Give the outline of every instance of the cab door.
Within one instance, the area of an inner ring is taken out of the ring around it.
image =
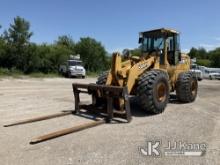
[[[181,59],[181,55],[180,46],[179,36],[178,34],[174,34],[174,35],[167,38],[167,55],[168,61],[170,65],[174,65],[174,66],[178,64]]]

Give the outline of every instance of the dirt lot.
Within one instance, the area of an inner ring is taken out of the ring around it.
[[[72,110],[74,106],[71,84],[73,82],[95,82],[95,79],[89,78],[84,80],[78,79],[68,79],[55,78],[51,79],[0,79],[0,164],[3,165],[38,165],[93,164],[133,164],[210,164],[218,164],[220,161],[220,81],[211,81],[205,80],[199,83],[199,91],[197,99],[194,103],[187,104],[183,104],[173,101],[169,103],[164,113],[157,115],[146,115],[136,106],[132,106],[133,118],[132,122],[128,124],[106,124],[48,141],[34,145],[28,144],[32,138],[49,132],[73,126],[87,121],[89,119],[84,119],[72,115],[29,124],[5,128],[2,125],[16,120],[59,112],[63,110]],[[154,140],[156,139],[161,140],[163,147],[166,146],[168,141],[181,141],[191,143],[207,143],[207,148],[206,153],[203,157],[189,156],[161,156],[157,158],[143,155],[139,152],[139,147],[146,148],[146,141]],[[88,101],[91,97],[83,97]]]

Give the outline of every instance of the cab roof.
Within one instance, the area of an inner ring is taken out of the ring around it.
[[[180,33],[175,30],[167,28],[159,28],[161,29],[156,29],[148,31],[141,32],[139,33],[145,36],[150,36],[148,37],[153,36],[172,36],[174,34],[178,34]]]

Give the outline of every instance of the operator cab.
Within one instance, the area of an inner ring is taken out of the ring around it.
[[[141,45],[141,47],[142,53],[150,55],[151,54],[154,52],[155,52],[160,55],[160,64],[162,64],[162,66],[165,62],[165,51],[163,50],[167,49],[167,59],[170,65],[176,65],[181,60],[180,41],[179,33],[177,31],[169,29],[167,29],[161,28],[163,29],[158,29],[150,31],[143,32],[139,33],[139,42]]]

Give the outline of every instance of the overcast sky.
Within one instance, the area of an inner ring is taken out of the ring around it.
[[[220,45],[220,0],[144,0],[63,0],[1,0],[0,7],[0,24],[2,27],[1,32],[5,29],[7,29],[15,16],[20,16],[31,22],[31,29],[34,33],[31,41],[39,43],[45,42],[52,43],[60,35],[66,34],[71,36],[76,42],[82,37],[90,36],[102,42],[106,49],[110,52],[117,50],[121,51],[125,48],[134,48],[138,46],[138,32],[148,30],[155,28],[167,27],[176,29],[181,32],[181,46],[183,51],[187,51],[192,47],[198,47],[202,46],[210,50]]]

